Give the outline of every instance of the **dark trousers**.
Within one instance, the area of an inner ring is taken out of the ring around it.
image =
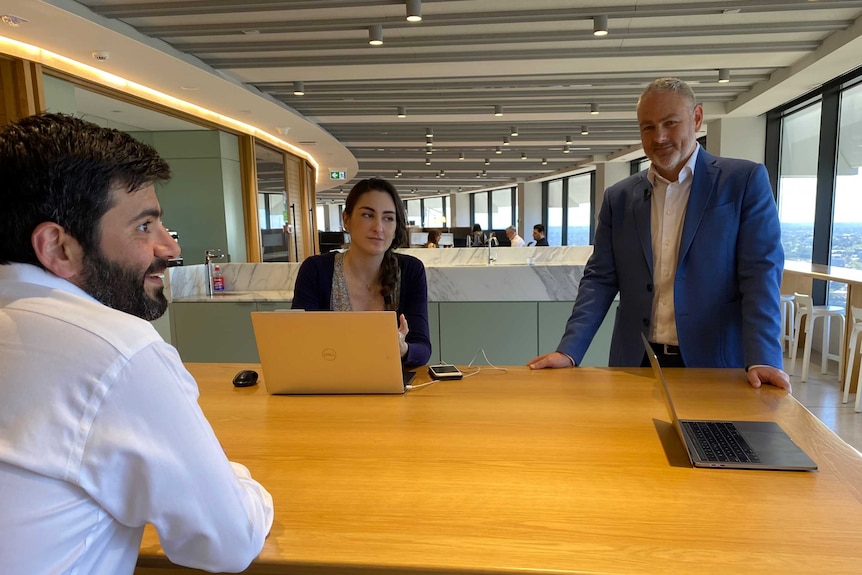
[[[674,346],[651,342],[649,343],[655,352],[659,363],[663,368],[676,367],[685,367],[679,346]],[[641,367],[650,367],[650,363],[645,351]]]

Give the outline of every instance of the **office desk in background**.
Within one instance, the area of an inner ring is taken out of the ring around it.
[[[862,566],[862,458],[789,395],[768,385],[758,391],[748,387],[741,370],[666,370],[681,417],[776,420],[820,466],[819,473],[691,469],[647,369],[569,369],[532,372],[519,366],[504,372],[487,371],[466,380],[439,383],[398,396],[269,397],[262,386],[235,390],[230,382],[238,364],[189,364],[202,389],[200,403],[230,458],[246,465],[273,494],[277,518],[262,553],[247,573],[359,574],[432,573],[857,573]],[[163,556],[153,529],[147,528],[136,574],[190,573],[171,565]]]

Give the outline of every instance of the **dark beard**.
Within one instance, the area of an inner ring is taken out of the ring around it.
[[[156,258],[144,274],[107,259],[99,251],[88,256],[84,259],[83,280],[83,290],[106,306],[137,316],[149,322],[160,317],[166,312],[168,304],[161,287],[153,299],[145,292],[144,283],[147,276],[164,272],[168,261]]]

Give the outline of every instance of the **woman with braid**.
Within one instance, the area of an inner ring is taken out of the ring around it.
[[[372,178],[358,182],[347,196],[342,217],[344,229],[351,235],[350,248],[343,253],[332,252],[307,258],[300,267],[295,284],[292,308],[308,310],[359,311],[390,310],[397,312],[402,364],[407,368],[425,365],[431,356],[427,304],[427,285],[424,267],[421,261],[411,256],[395,253],[393,249],[407,244],[408,237],[404,207],[396,190],[387,180]]]

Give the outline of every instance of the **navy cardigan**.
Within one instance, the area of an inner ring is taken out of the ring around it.
[[[427,292],[427,282],[424,266],[421,261],[414,257],[396,253],[401,275],[398,316],[404,313],[409,329],[406,339],[408,346],[408,352],[402,359],[402,364],[407,368],[426,365],[431,355],[431,348],[428,319]],[[319,310],[330,310],[331,295],[335,261],[335,251],[326,254],[312,256],[304,260],[300,268],[295,282],[292,308],[310,311]]]

